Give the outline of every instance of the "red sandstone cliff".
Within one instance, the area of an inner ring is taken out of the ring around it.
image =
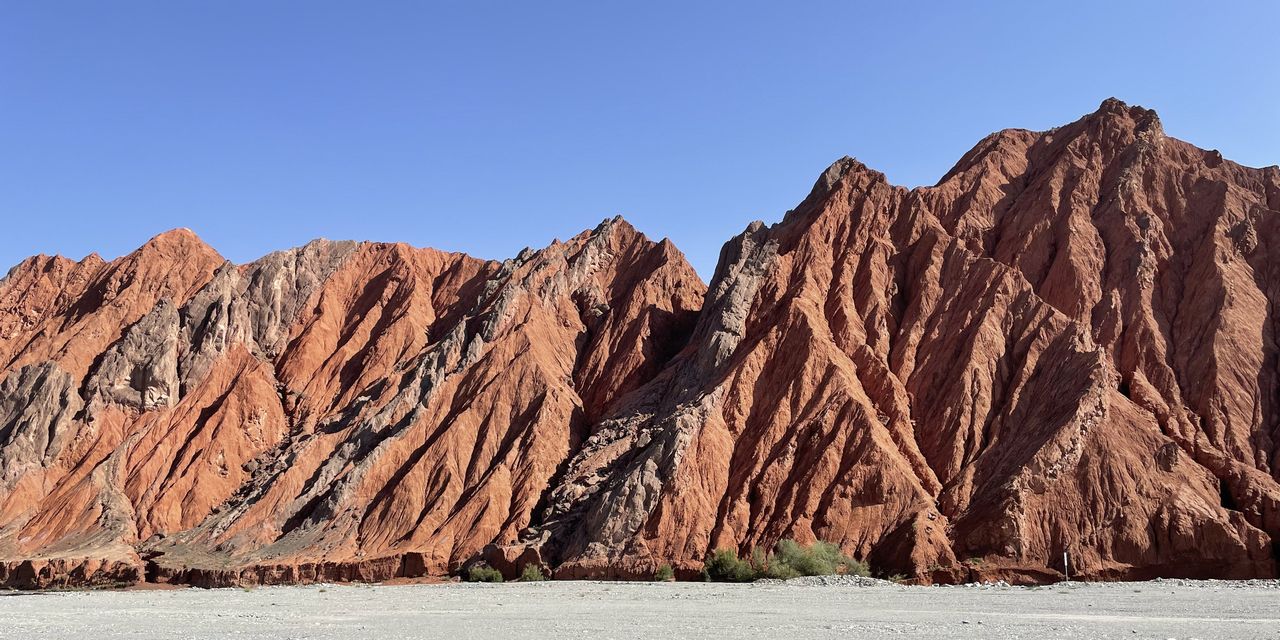
[[[692,573],[711,548],[767,546],[783,537],[832,540],[881,570],[929,580],[1054,580],[1068,551],[1075,575],[1094,578],[1275,576],[1280,548],[1280,360],[1272,302],[1280,298],[1280,258],[1267,245],[1280,239],[1280,168],[1248,169],[1164,135],[1154,113],[1109,99],[1095,114],[1051,132],[1002,131],[982,141],[934,187],[906,191],[848,157],[832,164],[803,203],[772,228],[756,222],[727,245],[708,289],[669,242],[651,243],[622,220],[502,263],[406,246],[319,241],[242,266],[230,265],[187,231],[169,232],[118,261],[32,257],[0,281],[0,583],[22,586],[164,580],[209,585],[444,574],[482,556],[511,571],[521,562],[540,561],[561,576],[646,577],[661,563]]]
[[[832,540],[886,572],[947,581],[989,576],[1025,580],[1053,579],[1068,551],[1077,576],[1102,579],[1163,576],[1274,576],[1280,549],[1280,456],[1277,405],[1277,323],[1271,306],[1280,293],[1276,243],[1280,210],[1280,168],[1248,169],[1164,135],[1155,113],[1108,99],[1096,114],[1048,132],[1006,130],[986,138],[934,187],[908,191],[848,157],[830,166],[803,203],[772,228],[756,222],[726,247],[690,345],[666,370],[598,424],[553,493],[541,538],[528,542],[565,576],[644,575],[663,562],[692,572],[710,548],[766,546],[783,537]]]
[[[202,584],[358,579],[446,573],[491,543],[514,541],[561,464],[581,444],[588,422],[609,411],[619,396],[648,381],[685,341],[706,288],[672,244],[650,242],[620,219],[585,234],[500,264],[404,245],[317,242],[236,268],[187,232],[170,232],[116,262],[35,258],[18,266],[0,286],[0,354],[7,371],[0,394],[0,578],[18,586],[131,581],[141,576]]]

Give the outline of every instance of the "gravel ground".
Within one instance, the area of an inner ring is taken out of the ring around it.
[[[1140,583],[1080,584],[1025,588],[997,584],[944,587],[905,587],[879,581],[814,578],[752,585],[561,582],[492,585],[466,584],[387,586],[334,585],[251,589],[75,592],[0,595],[0,638],[416,638],[420,637],[475,638],[803,638],[826,637],[857,638],[1280,638],[1280,581],[1229,582],[1169,580]]]

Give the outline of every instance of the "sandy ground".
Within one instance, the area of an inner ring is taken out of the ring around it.
[[[451,638],[851,638],[1280,638],[1280,584],[1168,581],[1144,583],[1077,584],[1035,588],[996,586],[928,587],[779,584],[734,585],[567,582],[491,585],[463,584],[391,586],[319,586],[208,590],[74,592],[0,595],[0,638]]]

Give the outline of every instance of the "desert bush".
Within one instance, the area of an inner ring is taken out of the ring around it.
[[[802,574],[788,564],[778,561],[775,554],[770,554],[769,561],[762,573],[762,577],[783,580],[799,577],[806,574]]]
[[[675,577],[673,568],[668,564],[665,564],[658,567],[654,576],[654,581],[663,582],[669,582],[674,581]]]
[[[774,573],[787,573],[786,568],[801,576],[811,576],[841,574],[865,576],[870,575],[869,567],[864,563],[847,556],[840,551],[839,547],[829,542],[819,541],[808,547],[803,546],[793,540],[783,540],[775,547],[774,564],[779,566]]]
[[[807,547],[789,539],[778,542],[773,553],[766,554],[757,548],[753,548],[749,559],[740,559],[733,550],[725,549],[717,550],[705,561],[703,575],[708,581],[731,582],[748,582],[762,578],[787,579],[805,576],[834,575],[839,574],[869,576],[870,570],[867,564],[845,555],[832,543],[820,541]]]
[[[821,547],[822,543],[817,543],[811,547],[805,548],[793,540],[781,540],[776,546],[776,563],[788,567],[800,576],[832,575],[836,573],[836,565],[830,557],[827,549]]]
[[[503,582],[503,577],[500,571],[486,565],[475,565],[469,569],[465,579],[469,582],[480,582],[499,583]]]
[[[737,553],[730,549],[718,549],[704,562],[703,575],[705,580],[715,582],[751,582],[757,579],[760,575],[750,561],[738,558]]]
[[[524,564],[520,578],[520,582],[532,582],[548,580],[548,577],[537,564]]]
[[[847,564],[845,564],[845,575],[852,575],[865,577],[869,577],[873,574],[870,565],[866,562],[850,558]]]

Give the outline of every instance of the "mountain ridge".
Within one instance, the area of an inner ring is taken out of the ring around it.
[[[803,202],[772,226],[756,221],[724,246],[713,278],[705,285],[669,239],[654,243],[617,216],[568,240],[500,262],[398,244],[319,240],[232,266],[188,230],[168,231],[116,261],[33,256],[0,283],[0,583],[25,587],[151,580],[212,586],[442,575],[483,560],[511,574],[534,562],[562,577],[648,578],[663,563],[691,577],[711,549],[767,547],[782,538],[830,540],[882,571],[929,583],[985,579],[1039,582],[1057,579],[1065,551],[1080,578],[1270,577],[1280,561],[1279,334],[1269,308],[1280,292],[1280,265],[1267,248],[1280,210],[1280,168],[1249,169],[1165,135],[1155,112],[1110,99],[1080,121],[1043,132],[1009,129],[985,137],[933,186],[905,189],[847,155],[827,167]]]

